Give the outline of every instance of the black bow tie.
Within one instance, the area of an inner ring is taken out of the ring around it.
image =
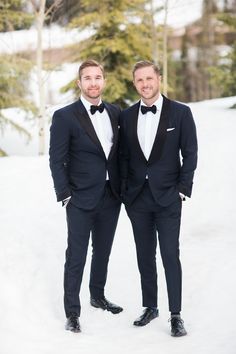
[[[99,111],[101,113],[103,112],[105,107],[103,102],[102,104],[101,102],[101,104],[97,106],[95,105],[91,105],[90,110],[92,115],[95,114],[96,111]]]
[[[154,114],[156,113],[157,109],[157,107],[155,105],[151,106],[150,107],[141,105],[141,110],[142,114],[144,114],[150,111],[151,112]]]

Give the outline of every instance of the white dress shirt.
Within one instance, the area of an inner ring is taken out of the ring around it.
[[[106,110],[106,109],[101,113],[97,111],[92,115],[90,111],[90,108],[92,104],[89,102],[81,95],[81,100],[86,109],[88,113],[96,133],[101,144],[107,160],[112,146],[113,144],[113,132],[110,119]],[[98,105],[102,103],[101,99]]]
[[[141,99],[141,101],[138,118],[138,122],[137,129],[138,139],[142,150],[147,160],[149,159],[156,135],[159,123],[161,111],[163,103],[163,97],[161,94],[158,99],[152,104],[156,106],[157,110],[155,114],[151,113],[153,112],[148,112],[144,114],[142,114],[141,109],[141,105],[147,106],[146,105]]]

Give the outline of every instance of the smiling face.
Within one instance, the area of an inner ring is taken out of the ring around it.
[[[76,81],[78,85],[84,98],[93,104],[97,105],[100,101],[101,95],[105,86],[105,81],[103,73],[100,67],[98,66],[90,66],[83,68],[80,77],[80,79]]]
[[[134,73],[133,83],[137,91],[146,105],[151,106],[158,98],[160,94],[160,92],[161,76],[156,72],[155,72],[153,67],[151,66],[145,66],[147,67],[138,68]]]

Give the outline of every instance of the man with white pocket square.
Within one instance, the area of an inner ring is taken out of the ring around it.
[[[196,129],[190,108],[184,104],[168,99],[160,93],[161,77],[159,67],[150,61],[142,61],[135,64],[133,71],[133,82],[141,100],[121,113],[120,122],[121,143],[120,147],[121,175],[122,181],[121,192],[124,204],[132,225],[136,248],[138,265],[141,279],[143,313],[133,324],[137,326],[144,326],[159,315],[157,289],[156,248],[158,235],[160,251],[165,272],[170,313],[171,335],[175,337],[179,337],[187,334],[181,317],[182,281],[181,263],[179,257],[179,238],[182,202],[185,198],[191,196],[194,172],[197,164],[197,142]]]

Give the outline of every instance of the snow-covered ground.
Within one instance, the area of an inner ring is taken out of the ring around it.
[[[74,334],[64,330],[63,293],[63,275],[64,253],[66,245],[66,234],[65,211],[56,203],[48,163],[48,157],[26,156],[13,156],[0,159],[0,233],[1,237],[0,260],[0,314],[0,354],[78,354],[142,354],[236,354],[235,324],[236,312],[235,308],[236,290],[235,279],[236,259],[235,255],[236,243],[236,210],[235,206],[236,192],[235,186],[236,176],[235,154],[236,148],[235,138],[236,122],[235,110],[227,109],[236,101],[236,97],[191,104],[198,130],[199,146],[199,165],[196,174],[192,198],[184,203],[183,210],[181,241],[181,254],[183,270],[183,314],[188,335],[182,338],[172,338],[169,333],[167,298],[165,280],[160,258],[158,252],[159,292],[159,302],[160,316],[144,328],[135,328],[131,323],[141,312],[141,292],[133,239],[129,221],[123,208],[121,213],[111,257],[106,292],[108,298],[124,307],[124,312],[118,316],[90,307],[88,286],[91,251],[88,255],[81,292],[82,308],[81,320],[82,333]]]

